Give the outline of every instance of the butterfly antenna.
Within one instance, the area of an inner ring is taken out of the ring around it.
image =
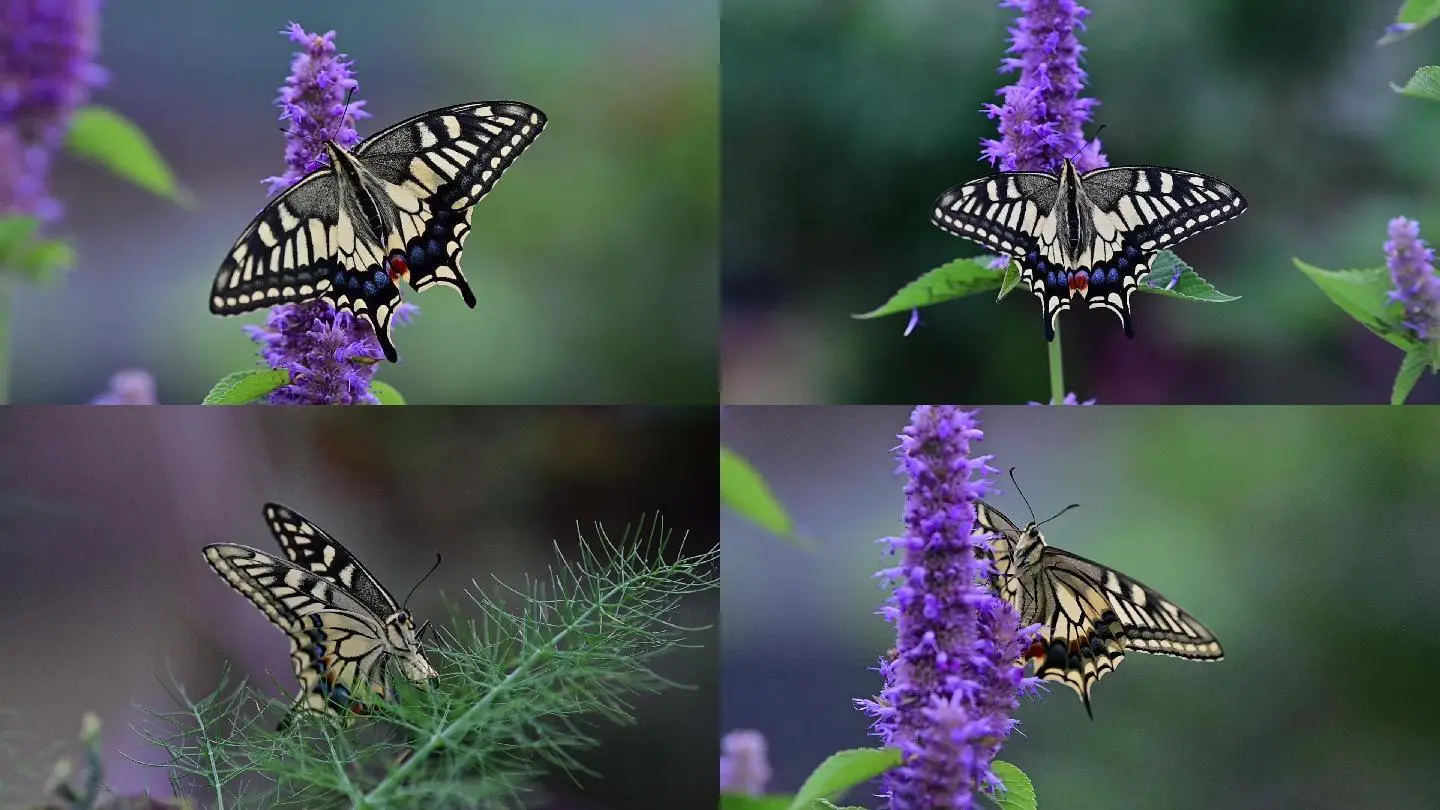
[[[407,595],[402,606],[408,606],[408,600],[418,588],[439,566],[441,562],[441,556],[437,551],[435,562],[431,569],[422,577],[420,581],[415,584]]]
[[[1035,523],[1035,514],[1032,508],[1020,487],[1014,474],[1016,467],[1012,466],[1008,471],[1008,474],[1017,491],[1020,495],[1030,514],[1031,522]]]
[[[1087,149],[1089,145],[1098,139],[1105,126],[1106,125],[1100,125],[1090,139],[1087,141],[1072,155],[1067,159],[1073,162],[1076,157]]]
[[[1054,515],[1044,521],[1042,521],[1035,525],[1041,526],[1056,519],[1070,510],[1079,507],[1079,504],[1070,504],[1065,507]]]

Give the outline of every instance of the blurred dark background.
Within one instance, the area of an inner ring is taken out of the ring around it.
[[[202,545],[234,541],[278,554],[260,510],[267,499],[293,507],[349,547],[398,598],[426,573],[438,551],[444,562],[410,599],[413,613],[446,627],[445,602],[463,606],[472,580],[496,594],[495,577],[515,587],[548,575],[557,544],[573,559],[578,535],[594,541],[598,521],[613,540],[655,511],[693,553],[718,541],[714,408],[471,408],[306,410],[209,408],[108,408],[85,410],[10,408],[0,416],[0,752],[0,778],[9,789],[0,805],[32,797],[55,761],[38,750],[59,742],[73,757],[82,713],[94,710],[104,723],[106,782],[117,791],[170,793],[164,772],[128,760],[164,761],[164,752],[146,746],[130,727],[146,719],[136,704],[165,712],[176,708],[162,687],[172,675],[194,697],[213,691],[226,662],[263,689],[288,696],[295,689],[284,636],[204,564]],[[714,629],[690,636],[697,648],[675,651],[656,662],[660,673],[693,687],[635,699],[633,727],[593,726],[603,745],[580,759],[600,775],[555,776],[547,785],[556,810],[711,805],[715,794],[718,633]],[[719,596],[713,591],[689,600],[676,619],[691,626],[716,624]],[[21,764],[39,769],[35,778],[16,772]]]
[[[1045,527],[1047,541],[1132,575],[1190,611],[1219,636],[1228,657],[1211,664],[1134,653],[1093,689],[1094,722],[1071,690],[1056,684],[1039,702],[1024,700],[1017,716],[1022,723],[999,754],[1032,777],[1042,808],[1407,808],[1440,806],[1434,763],[1440,758],[1439,699],[1425,674],[1440,666],[1440,651],[1427,639],[1440,609],[1440,548],[1435,541],[1435,492],[1440,489],[1440,459],[1430,450],[1440,432],[1440,410],[1428,408],[985,408],[980,415],[986,437],[976,452],[993,453],[1000,492],[986,499],[1023,525],[1029,513],[1003,471],[1013,465],[1025,495],[1042,521],[1072,502],[1081,505]],[[875,539],[901,533],[902,485],[891,450],[910,416],[908,407],[727,407],[723,440],[755,465],[820,552],[806,553],[723,511],[721,732],[752,727],[768,735],[775,791],[793,791],[826,754],[879,743],[851,699],[877,694],[883,682],[874,668],[896,637],[875,611],[886,595],[871,576],[888,563]],[[859,789],[841,803],[874,806],[873,789]]]
[[[1401,215],[1420,220],[1423,236],[1440,240],[1440,210],[1431,189],[1440,181],[1440,106],[1392,93],[1420,66],[1434,63],[1440,32],[1434,25],[1400,44],[1375,47],[1401,0],[1186,0],[1161,4],[1136,0],[1087,0],[1091,14],[1081,35],[1096,121],[1110,163],[1170,165],[1213,175],[1239,186],[1251,204],[1246,215],[1179,245],[1178,255],[1238,302],[1200,305],[1139,294],[1134,301],[1137,338],[1127,341],[1114,315],[1098,310],[1061,316],[1069,388],[1103,403],[1382,403],[1387,401],[1401,353],[1346,317],[1292,264],[1292,256],[1327,269],[1383,266],[1387,219]],[[1039,301],[1021,291],[996,304],[992,293],[921,309],[922,328],[905,338],[906,314],[864,322],[849,317],[881,305],[905,283],[954,258],[978,255],[982,250],[929,224],[930,205],[944,189],[992,171],[980,158],[980,138],[996,136],[995,124],[980,109],[1019,74],[997,74],[1016,12],[991,1],[727,0],[722,25],[723,100],[723,387],[725,401],[737,403],[963,401],[1016,404],[1049,398]],[[1440,381],[1426,375],[1410,401],[1440,403]]]
[[[274,101],[297,45],[278,33],[292,19],[314,33],[336,28],[338,49],[350,55],[370,119],[359,122],[362,136],[424,110],[464,101],[513,98],[537,105],[551,118],[544,134],[477,209],[462,261],[480,303],[470,311],[455,292],[401,295],[422,308],[417,320],[394,331],[403,362],[380,373],[413,403],[536,403],[714,402],[717,394],[718,2],[543,0],[473,4],[424,0],[403,4],[357,2],[194,4],[171,0],[144,0],[103,6],[101,61],[111,78],[93,101],[119,109],[148,133],[200,205],[185,211],[91,167],[62,157],[54,184],[69,213],[53,231],[78,246],[78,264],[68,278],[46,289],[24,288],[15,296],[13,402],[84,402],[100,391],[118,368],[144,367],[156,375],[162,403],[196,403],[222,375],[253,365],[257,348],[241,331],[241,324],[263,322],[263,312],[226,320],[210,314],[205,303],[215,272],[240,231],[267,199],[262,179],[283,171],[284,139]]]

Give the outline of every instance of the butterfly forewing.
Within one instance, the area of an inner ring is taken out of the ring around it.
[[[1116,314],[1128,336],[1133,337],[1129,300],[1153,262],[1155,253],[1244,212],[1247,202],[1232,186],[1206,175],[1161,167],[1139,166],[1106,168],[1079,175],[1067,159],[1059,175],[1029,172],[1002,173],[957,185],[939,196],[931,220],[941,229],[1013,258],[1020,266],[1023,279],[1041,301],[1046,340],[1053,340],[1059,314],[1069,308],[1074,296]]]
[[[1038,528],[1032,524],[1022,529],[993,507],[981,502],[976,507],[977,525],[992,536],[988,551],[993,568],[992,582],[998,594],[1012,604],[1020,615],[1022,626],[1040,625],[1039,635],[1026,656],[1035,661],[1035,676],[1065,684],[1077,692],[1089,713],[1092,685],[1119,665],[1127,651],[1161,654],[1196,660],[1220,660],[1224,654],[1213,633],[1191,615],[1135,579],[1067,551],[1046,545]]]
[[[543,129],[547,118],[538,109],[519,102],[499,101],[457,105],[414,116],[365,139],[350,154],[329,145],[330,162],[266,205],[238,240],[216,276],[210,304],[213,313],[229,316],[272,304],[310,300],[320,296],[370,322],[389,360],[398,359],[388,330],[400,298],[396,282],[406,276],[416,291],[437,284],[455,288],[472,309],[477,302],[459,266],[464,240],[469,231],[472,207],[482,199]]]
[[[212,544],[203,549],[207,562],[229,585],[256,605],[290,639],[292,664],[301,689],[282,727],[290,722],[295,710],[305,709],[347,716],[365,712],[363,693],[391,694],[389,669],[392,662],[398,663],[408,677],[420,684],[437,674],[422,654],[410,616],[396,608],[393,598],[346,549],[308,521],[281,505],[266,504],[266,517],[290,562],[239,544]]]

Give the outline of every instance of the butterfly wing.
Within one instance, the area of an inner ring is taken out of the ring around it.
[[[1117,571],[1061,549],[1047,546],[1041,555],[1034,603],[1022,607],[1023,620],[1042,623],[1041,636],[1030,652],[1037,661],[1035,676],[1065,684],[1076,691],[1090,713],[1090,692],[1095,682],[1117,667],[1129,650],[1200,660],[1220,660],[1224,654],[1212,631],[1154,590]]]
[[[1207,175],[1164,167],[1132,166],[1098,169],[1079,177],[1085,204],[1079,206],[1079,252],[1074,261],[1074,268],[1086,268],[1085,283],[1079,286],[1090,307],[1108,309],[1118,316],[1127,335],[1133,337],[1129,300],[1152,265],[1155,253],[1176,245],[1195,234],[1237,217],[1246,210],[1247,202],[1234,187]],[[1052,280],[1047,273],[1041,280],[1058,292],[1066,286],[1058,276]]]
[[[263,505],[267,524],[289,562],[340,588],[361,602],[372,614],[383,619],[398,612],[400,608],[393,597],[348,549],[315,524],[290,508],[274,503]]]
[[[540,134],[548,119],[538,108],[516,101],[492,101],[455,105],[420,114],[369,137],[355,148],[354,155],[374,178],[378,179],[399,213],[399,229],[387,251],[399,251],[407,267],[410,285],[418,291],[437,284],[457,289],[471,309],[477,302],[461,270],[460,260],[473,206],[492,190],[502,175]]]
[[[391,654],[383,622],[341,588],[297,566],[250,547],[233,544],[212,544],[203,548],[207,563],[235,590],[252,602],[290,638],[292,665],[301,688],[290,713],[307,709],[331,714],[364,713],[363,705],[353,697],[361,691],[389,694],[388,660]],[[282,727],[291,721],[288,715]]]

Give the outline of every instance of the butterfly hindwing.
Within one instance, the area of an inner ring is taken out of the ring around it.
[[[438,284],[455,288],[472,309],[477,301],[461,270],[460,260],[474,207],[545,127],[546,118],[538,109],[516,101],[463,103],[414,116],[365,139],[351,153],[327,143],[329,162],[271,201],[244,231],[221,266],[212,289],[210,307],[213,314],[232,315],[275,304],[301,302],[320,297],[370,323],[388,360],[398,360],[389,329],[400,300],[397,281],[404,276],[416,291]]]
[[[1022,278],[1040,300],[1047,341],[1054,338],[1058,317],[1078,295],[1091,308],[1105,308],[1117,315],[1127,336],[1134,337],[1129,302],[1159,250],[1172,247],[1190,236],[1238,216],[1247,207],[1244,198],[1231,185],[1202,174],[1164,167],[1142,166],[1103,168],[1080,176],[1068,159],[1058,175],[1030,172],[1002,173],[957,185],[939,196],[931,220],[942,230],[1013,258],[1020,265]]]
[[[1025,657],[1035,663],[1034,676],[1066,685],[1078,693],[1089,714],[1092,685],[1119,665],[1128,651],[1162,654],[1194,660],[1220,660],[1224,654],[1213,633],[1203,624],[1152,589],[1119,572],[1069,552],[1047,545],[1037,527],[1032,524],[1022,529],[997,509],[981,502],[976,505],[977,525],[991,536],[988,556],[993,567],[991,582],[997,593],[1013,605],[1020,615],[1022,626],[1039,625],[1039,633]]]

